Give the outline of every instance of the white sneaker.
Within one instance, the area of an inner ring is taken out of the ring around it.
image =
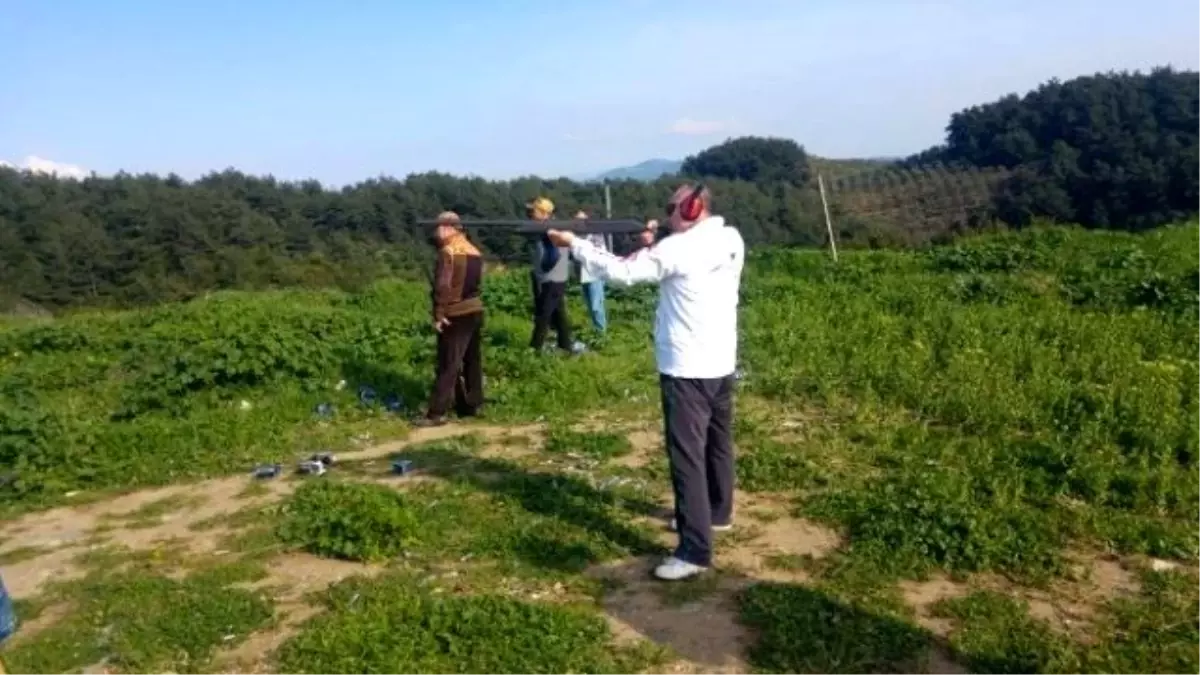
[[[684,561],[672,556],[664,560],[654,571],[655,576],[662,580],[672,581],[681,580],[701,573],[707,570],[707,567],[697,565]]]
[[[711,527],[714,532],[723,532],[731,530],[733,527],[732,523],[720,525],[714,524]],[[677,520],[672,518],[669,523],[669,529],[672,531],[678,531]]]

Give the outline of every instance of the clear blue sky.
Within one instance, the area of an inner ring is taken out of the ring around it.
[[[670,0],[430,0],[5,0],[0,30],[0,158],[18,164],[31,155],[96,171],[176,172],[189,179],[228,165],[253,173],[345,183],[384,173],[398,176],[431,169],[496,177],[590,173],[655,157],[678,158],[736,134],[792,136],[816,154],[838,157],[908,154],[940,141],[950,113],[1044,81],[1111,69],[1146,69],[1159,63],[1197,69],[1200,16],[1196,0],[942,0],[697,0],[687,3]],[[672,76],[691,71],[696,77],[682,84]]]

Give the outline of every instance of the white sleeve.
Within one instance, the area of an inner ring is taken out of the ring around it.
[[[628,258],[620,258],[607,251],[601,249],[581,238],[575,238],[571,245],[571,252],[589,274],[604,280],[623,285],[652,282],[657,283],[672,275],[676,270],[670,255],[656,246],[639,251],[639,255]]]

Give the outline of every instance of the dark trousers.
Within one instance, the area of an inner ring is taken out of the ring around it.
[[[536,286],[534,326],[531,342],[533,348],[538,349],[542,348],[551,323],[555,327],[557,335],[557,346],[564,350],[570,350],[573,344],[570,327],[567,318],[565,297],[566,283],[544,282]]]
[[[533,301],[533,313],[536,317],[538,299],[540,292],[541,285],[537,278],[536,274],[532,271],[530,273],[530,277],[532,288],[532,293],[531,297]]]
[[[729,524],[732,516],[734,482],[735,478],[732,433],[734,376],[711,379],[689,379],[660,375],[666,442],[675,499],[676,524],[680,539],[674,557],[697,565],[708,566],[712,563],[712,524]]]
[[[437,359],[435,381],[428,407],[427,415],[432,418],[445,415],[452,401],[460,415],[474,414],[483,403],[483,381],[481,355],[481,334],[483,322],[483,312],[451,318],[449,324],[444,327],[437,337]]]

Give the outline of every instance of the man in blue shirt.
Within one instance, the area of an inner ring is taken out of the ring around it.
[[[0,645],[15,632],[17,625],[17,620],[11,599],[3,583],[2,577],[0,580]],[[2,661],[0,661],[0,674],[6,673],[6,670]]]
[[[586,307],[587,307],[592,324],[597,333],[602,334],[606,332],[605,288],[603,279],[589,272],[585,265],[580,265],[580,280]],[[608,251],[612,250],[610,236],[602,234],[589,234],[584,237],[598,249]],[[588,219],[586,212],[580,211],[574,216],[578,220]]]

